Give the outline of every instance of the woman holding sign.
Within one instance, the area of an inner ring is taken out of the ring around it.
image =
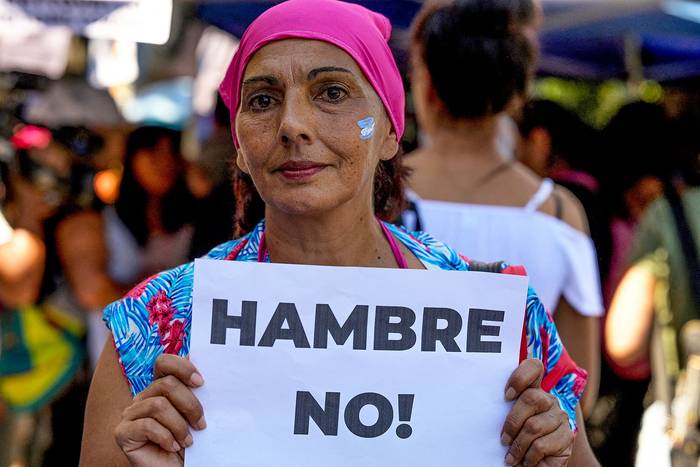
[[[403,209],[402,180],[404,169],[397,149],[404,126],[404,96],[401,79],[387,43],[391,27],[386,18],[356,5],[333,0],[289,0],[266,11],[246,30],[220,90],[231,111],[238,170],[235,183],[237,206],[236,223],[240,238],[217,247],[207,257],[219,260],[391,268],[469,270],[472,265],[448,247],[424,233],[409,233],[386,222]],[[105,347],[94,378],[87,409],[82,465],[104,465],[107,458],[112,465],[165,466],[183,465],[184,449],[192,444],[191,430],[206,430],[205,413],[191,390],[203,385],[205,377],[187,360],[192,309],[193,264],[187,264],[150,278],[104,311],[114,339]],[[582,429],[574,436],[581,415],[577,403],[586,378],[562,349],[555,327],[534,293],[529,291],[520,364],[504,388],[506,400],[515,401],[502,431],[502,442],[510,447],[506,460],[507,464],[535,466],[596,465]]]
[[[525,27],[519,24],[514,6],[522,1],[504,0],[475,1],[449,3],[424,9],[416,20],[411,43],[411,81],[417,118],[425,137],[425,144],[406,158],[412,171],[410,179],[412,208],[404,214],[404,225],[427,230],[460,251],[482,259],[496,258],[527,266],[530,283],[554,317],[560,336],[576,362],[588,371],[589,380],[581,402],[585,414],[592,409],[597,394],[600,354],[600,317],[603,311],[595,249],[588,232],[585,213],[573,195],[548,179],[542,179],[518,162],[502,143],[502,123],[510,109],[518,107],[517,100],[526,96],[534,66],[534,46]]]

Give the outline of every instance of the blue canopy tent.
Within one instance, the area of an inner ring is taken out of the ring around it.
[[[546,18],[541,36],[542,50],[540,69],[542,74],[600,80],[612,78],[625,78],[630,76],[661,81],[675,80],[700,75],[700,1],[684,0],[543,0]],[[203,20],[239,37],[251,21],[277,1],[208,0],[199,3],[198,16]],[[405,63],[404,38],[412,20],[422,4],[422,0],[350,0],[387,15],[394,25],[396,40],[393,45],[400,63]]]
[[[576,0],[570,1],[552,0],[545,3],[546,20],[541,34],[542,52],[540,67],[541,73],[598,80],[629,77],[668,81],[700,76],[700,2],[673,0],[632,0],[614,1]]]
[[[204,21],[228,32],[237,37],[241,36],[246,28],[254,19],[271,6],[281,2],[265,0],[251,1],[227,0],[204,0],[198,8],[198,17]],[[394,52],[399,68],[405,71],[408,58],[405,48],[407,32],[414,17],[422,5],[423,0],[346,0],[351,2],[361,4],[372,10],[383,14],[391,20],[394,29],[391,46]]]
[[[272,5],[279,3],[281,1],[241,1],[235,0],[211,1],[202,2],[198,9],[198,16],[204,21],[227,31],[237,37],[241,36],[248,24]],[[348,0],[354,3],[361,4],[388,17],[396,29],[403,30],[408,29],[415,15],[423,4],[422,0]]]

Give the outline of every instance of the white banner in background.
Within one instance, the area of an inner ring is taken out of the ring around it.
[[[93,39],[109,39],[158,44],[167,43],[170,33],[172,10],[172,0],[0,0],[0,35],[11,34],[21,31],[40,29],[47,26],[65,26],[77,33]]]
[[[503,400],[506,381],[518,363],[527,287],[527,277],[470,272],[312,266],[197,260],[195,268],[190,358],[204,376],[205,384],[194,392],[203,404],[208,429],[194,433],[194,443],[185,454],[186,466],[213,466],[362,467],[467,465],[483,467],[502,466],[506,450],[500,443],[500,431],[510,406]]]
[[[13,31],[9,33],[3,30],[0,23],[0,71],[19,71],[47,76],[52,79],[57,79],[63,76],[67,66],[72,35],[71,29],[63,27],[45,27],[38,29],[29,29],[25,31]]]

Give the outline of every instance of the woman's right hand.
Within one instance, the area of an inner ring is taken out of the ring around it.
[[[121,420],[115,430],[115,440],[133,466],[182,466],[184,462],[184,449],[192,444],[191,427],[198,430],[204,429],[206,425],[201,404],[192,392],[192,388],[200,387],[203,383],[203,379],[189,360],[174,355],[162,354],[157,358],[154,368],[154,380],[147,388],[133,399],[133,403],[124,410]]]

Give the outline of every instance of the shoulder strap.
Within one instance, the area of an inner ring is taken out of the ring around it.
[[[466,259],[470,271],[496,273],[500,273],[514,275],[526,276],[528,275],[525,267],[516,265],[510,265],[504,261],[492,262],[489,263],[470,260]]]
[[[554,183],[551,179],[546,178],[542,182],[536,193],[532,197],[524,207],[524,211],[533,212],[540,208],[542,205],[549,197],[552,193],[554,189]]]
[[[423,224],[420,212],[417,203],[421,199],[411,188],[405,188],[405,195],[407,204],[405,209],[400,216],[398,224],[401,224],[413,231],[423,231]]]
[[[414,231],[423,231],[423,224],[420,212],[418,207],[415,201],[409,199],[406,208],[401,216],[401,223],[407,227]]]
[[[562,220],[563,218],[563,203],[561,197],[559,193],[555,191],[553,195],[553,197],[555,204],[555,216],[558,220]]]
[[[468,260],[467,262],[469,266],[469,270],[478,272],[501,273],[506,269],[507,265],[504,261],[490,262],[484,262]]]
[[[697,246],[683,206],[681,197],[671,182],[667,182],[665,188],[665,193],[674,217],[677,233],[679,237],[688,272],[688,278],[690,282],[690,288],[694,301],[696,311],[700,314],[700,259]]]

